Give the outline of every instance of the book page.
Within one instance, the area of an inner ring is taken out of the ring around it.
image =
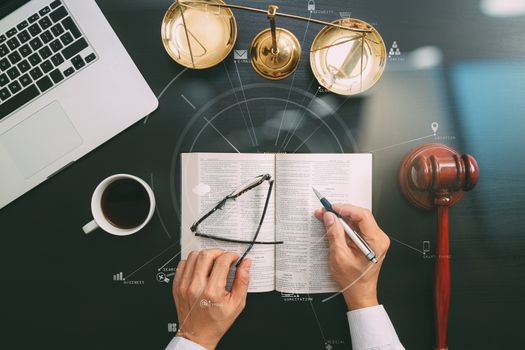
[[[210,238],[196,237],[190,229],[193,223],[209,211],[227,195],[255,177],[267,173],[274,179],[275,173],[274,169],[275,161],[273,154],[235,154],[213,153],[195,153],[191,154],[182,154],[182,201],[181,236],[182,259],[186,259],[190,251],[215,248],[238,252],[241,256],[250,244],[224,242]],[[234,201],[228,201],[222,209],[215,212],[198,226],[198,231],[202,233],[227,238],[251,241],[255,235],[262,213],[267,195],[269,185],[266,180],[263,184],[247,192]],[[252,258],[249,292],[261,292],[275,290],[275,245],[254,245],[247,257]],[[274,186],[264,221],[257,241],[275,241],[274,201],[275,184]],[[233,279],[233,267],[229,279]]]
[[[339,290],[331,275],[328,258],[329,250],[324,225],[313,216],[314,210],[323,206],[312,191],[313,186],[332,203],[349,203],[371,209],[372,183],[372,154],[278,154],[276,158],[276,240],[283,240],[285,244],[277,246],[276,255],[276,290],[288,293],[316,293],[335,292]]]

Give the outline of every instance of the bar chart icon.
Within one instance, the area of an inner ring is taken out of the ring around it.
[[[117,274],[113,275],[113,281],[124,281],[123,274],[124,273],[120,272]]]

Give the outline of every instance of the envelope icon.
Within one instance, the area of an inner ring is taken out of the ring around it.
[[[234,59],[239,60],[247,60],[248,58],[247,50],[234,50]]]

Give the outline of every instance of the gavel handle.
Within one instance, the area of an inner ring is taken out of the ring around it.
[[[447,350],[446,342],[447,326],[450,298],[450,256],[449,251],[448,220],[448,206],[438,205],[438,216],[437,245],[435,269],[435,288],[434,292],[436,335],[436,345],[433,350]]]

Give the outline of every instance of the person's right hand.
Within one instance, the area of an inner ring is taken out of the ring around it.
[[[378,305],[377,294],[377,284],[380,268],[390,244],[390,239],[378,226],[370,210],[346,204],[334,204],[333,208],[335,212],[339,213],[348,224],[362,236],[377,256],[378,264],[370,262],[343,230],[342,225],[334,214],[322,209],[316,210],[315,215],[318,219],[323,221],[326,228],[330,248],[329,255],[331,272],[335,280],[340,287],[349,311],[351,310]]]

